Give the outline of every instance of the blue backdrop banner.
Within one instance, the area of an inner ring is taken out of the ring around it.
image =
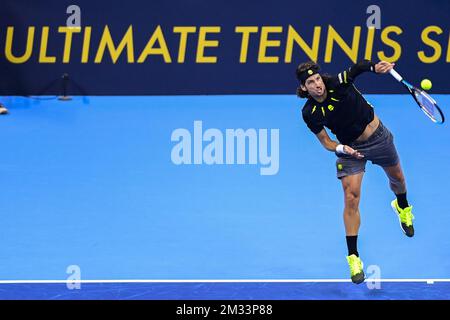
[[[68,89],[71,94],[110,95],[234,94],[278,94],[295,93],[297,82],[295,75],[296,66],[303,61],[316,60],[325,72],[336,73],[363,59],[392,61],[397,64],[396,69],[410,81],[417,84],[423,77],[433,80],[433,93],[450,93],[450,87],[444,77],[450,70],[450,52],[449,23],[450,2],[446,0],[379,1],[329,0],[312,1],[298,0],[257,1],[219,0],[150,0],[107,0],[51,1],[2,0],[0,4],[0,95],[58,94],[62,91],[64,73],[69,76]],[[389,76],[376,77],[364,74],[357,84],[366,93],[404,93],[403,89]]]

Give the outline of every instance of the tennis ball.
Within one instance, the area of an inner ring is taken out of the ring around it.
[[[424,79],[421,81],[421,85],[422,89],[426,90],[430,90],[432,86],[432,84],[430,80],[428,79]]]

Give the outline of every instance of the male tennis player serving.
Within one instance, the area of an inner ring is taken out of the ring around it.
[[[406,184],[391,132],[386,128],[375,114],[373,108],[356,88],[353,83],[356,77],[364,72],[386,73],[393,68],[393,64],[383,61],[376,64],[365,60],[334,76],[319,73],[319,66],[313,62],[307,62],[299,65],[296,72],[300,85],[297,90],[297,95],[302,98],[308,98],[302,110],[302,116],[308,127],[317,137],[325,149],[337,153],[337,177],[341,180],[345,198],[344,220],[348,252],[347,261],[350,268],[351,280],[355,283],[360,283],[364,281],[363,265],[357,250],[357,239],[360,223],[359,203],[360,199],[361,184],[367,160],[382,167],[388,176],[391,189],[397,197],[390,203],[397,214],[403,232],[410,238],[414,235],[412,207],[408,203],[406,195]],[[339,142],[332,141],[324,127],[329,128]]]

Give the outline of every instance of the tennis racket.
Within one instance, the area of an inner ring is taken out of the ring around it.
[[[434,122],[440,124],[444,123],[445,120],[444,115],[434,99],[424,91],[420,89],[415,87],[403,79],[401,75],[392,68],[389,72],[394,78],[405,86],[413,97],[416,102],[423,112]]]

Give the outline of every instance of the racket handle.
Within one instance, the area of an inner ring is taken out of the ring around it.
[[[393,69],[392,68],[389,72],[397,81],[401,82],[403,79],[401,75]]]

